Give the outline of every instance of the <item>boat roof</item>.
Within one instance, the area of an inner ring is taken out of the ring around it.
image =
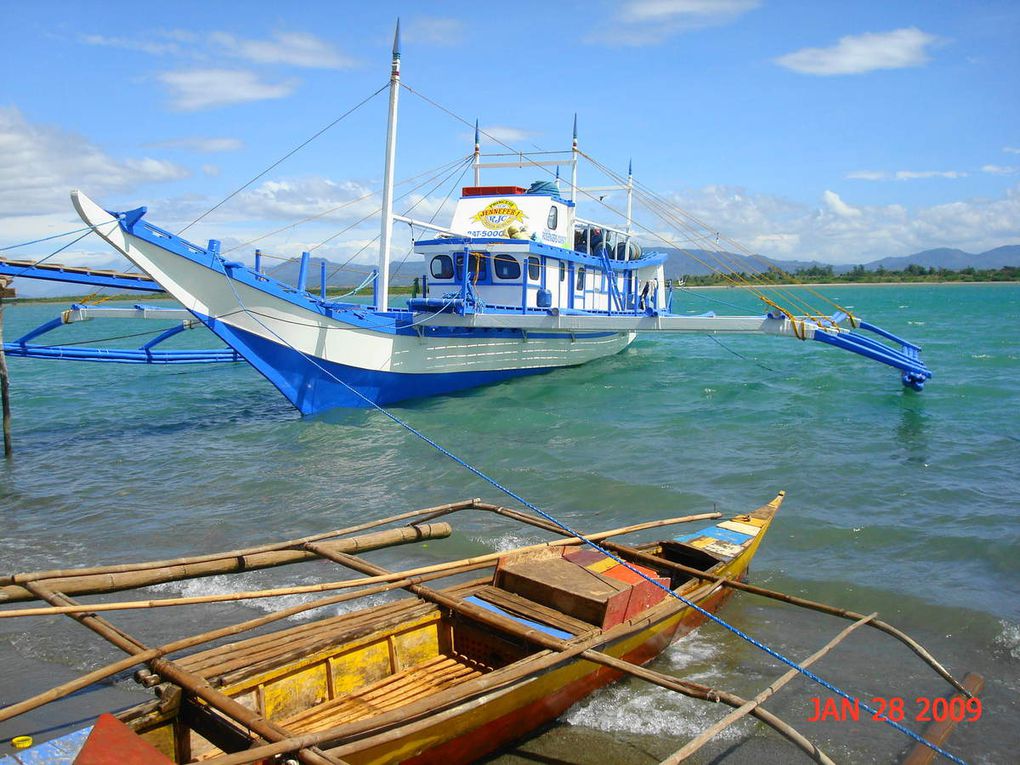
[[[461,236],[450,236],[416,241],[415,251],[424,254],[436,254],[453,250],[490,251],[496,248],[500,251],[523,255],[535,255],[556,258],[594,267],[604,267],[602,259],[572,250],[545,244],[529,239],[489,238]],[[665,262],[668,257],[666,253],[658,253],[652,252],[637,260],[623,261],[609,260],[613,270],[621,271],[656,266]]]

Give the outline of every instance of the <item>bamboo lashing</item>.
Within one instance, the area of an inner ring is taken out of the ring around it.
[[[214,688],[206,681],[182,669],[175,663],[165,659],[153,659],[147,662],[153,671],[203,700],[230,718],[240,723],[267,741],[281,740],[289,736],[289,732],[270,722]],[[71,617],[126,652],[136,654],[146,651],[146,646],[100,617],[89,614],[76,614]],[[304,765],[346,765],[342,760],[311,748],[301,748],[295,754]],[[28,583],[38,597],[52,603],[66,603],[74,601],[62,594],[50,591],[38,583]]]
[[[705,581],[722,581],[726,587],[772,599],[849,620],[860,620],[864,618],[864,614],[768,589],[735,580],[722,579],[698,569],[653,556],[637,548],[613,542],[606,542],[603,547],[638,562],[667,567]],[[876,618],[866,622],[870,626],[886,633],[903,643],[952,686],[969,698],[971,694],[964,685],[959,681],[919,643],[905,633],[884,621]],[[562,530],[547,521],[516,510],[476,501],[475,508],[498,514],[552,532],[563,534]]]
[[[442,571],[478,563],[494,563],[506,553],[495,552],[460,560],[409,569],[384,575],[316,584],[201,596],[170,598],[154,600],[128,601],[57,607],[0,610],[0,618],[10,618],[26,616],[44,616],[61,614],[92,613],[120,610],[129,610],[245,600],[276,597],[284,595],[317,593],[387,582],[397,579]],[[721,513],[706,513],[631,525],[589,535],[588,539],[598,541],[614,536],[665,526],[695,521],[715,519],[721,517]],[[583,541],[574,537],[523,547],[514,552],[522,553],[545,549],[580,545]]]
[[[710,726],[675,753],[661,762],[660,765],[678,765],[705,745],[723,730],[758,707],[766,700],[799,675],[798,670],[791,669],[753,698]],[[853,632],[876,617],[877,611],[849,625],[819,650],[800,663],[801,667],[807,668],[824,656]]]

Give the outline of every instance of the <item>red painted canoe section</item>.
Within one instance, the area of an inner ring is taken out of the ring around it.
[[[97,720],[83,747],[74,761],[74,765],[175,765],[172,761],[147,742],[133,732],[130,728],[110,714],[103,714]]]

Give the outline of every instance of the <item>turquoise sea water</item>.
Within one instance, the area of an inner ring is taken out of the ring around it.
[[[982,672],[987,680],[983,718],[960,726],[948,747],[970,763],[1020,762],[1020,500],[1020,287],[1013,285],[827,287],[826,293],[865,318],[921,344],[935,378],[921,394],[903,390],[894,371],[818,344],[770,338],[642,337],[625,353],[578,368],[396,407],[396,413],[489,474],[576,527],[591,530],[716,508],[725,513],[744,512],[785,489],[789,496],[752,569],[753,582],[880,616],[916,636],[955,673]],[[246,366],[155,368],[10,359],[16,457],[0,468],[0,570],[5,572],[179,556],[299,536],[369,518],[473,496],[509,503],[493,489],[376,413],[342,410],[303,420],[268,383]],[[629,681],[596,695],[501,762],[656,762],[726,711]],[[0,704],[7,704],[119,656],[69,620],[0,621]],[[944,693],[944,684],[892,638],[860,631],[816,666],[819,673],[862,697],[899,696],[916,712],[915,698]],[[786,669],[717,627],[706,627],[662,656],[654,666],[751,697]],[[909,745],[904,736],[873,722],[808,723],[816,688],[798,679],[767,705],[841,762],[892,763]],[[738,595],[722,616],[794,657],[806,657],[845,626],[845,622]],[[387,566],[433,561],[541,539],[543,535],[483,517],[455,516],[456,534],[422,549],[400,548],[373,556]],[[0,741],[23,732],[45,737],[102,708],[124,706],[140,698],[128,676],[38,712],[20,723],[0,723]],[[190,612],[165,610],[112,617],[114,622],[154,643],[252,613],[257,606],[216,606]],[[700,754],[695,762],[783,763],[801,756],[770,731],[745,720]],[[331,576],[329,568],[310,566],[298,571],[249,574],[241,585],[215,577],[189,586],[167,585],[158,594],[211,592]],[[58,305],[8,306],[4,330],[8,341],[59,311]],[[151,325],[94,323],[66,328],[65,338],[83,340],[151,330]],[[718,299],[756,309],[731,290],[707,290],[682,296],[691,311],[703,312]]]

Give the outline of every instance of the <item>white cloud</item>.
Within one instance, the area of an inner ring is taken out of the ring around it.
[[[161,72],[157,77],[170,91],[173,108],[182,111],[190,111],[248,102],[286,97],[293,92],[297,85],[295,81],[272,83],[262,81],[254,72],[243,70],[219,69],[194,69]]]
[[[730,23],[761,4],[760,0],[628,0],[620,5],[611,22],[592,32],[585,41],[591,43],[630,46],[657,44],[680,32]]]
[[[162,36],[157,33],[156,35],[140,38],[113,37],[95,34],[85,35],[80,38],[81,42],[88,45],[118,48],[128,50],[133,50],[153,55],[182,55],[185,51],[179,40],[171,39],[160,40],[155,38]]]
[[[774,61],[779,65],[797,72],[822,76],[856,74],[882,69],[893,69],[920,66],[928,62],[927,48],[936,42],[938,38],[913,27],[881,33],[870,33],[843,36],[836,45],[826,48],[805,48],[779,57]]]
[[[848,179],[867,180],[874,181],[885,180],[889,178],[890,173],[883,171],[860,170],[848,172],[845,177]]]
[[[116,160],[82,136],[56,127],[28,122],[17,108],[0,106],[0,213],[7,215],[30,215],[70,210],[67,193],[75,186],[99,195],[130,190],[142,184],[177,180],[189,176],[187,168],[162,159],[150,158]]]
[[[357,62],[323,39],[306,32],[274,32],[269,39],[242,38],[228,32],[216,31],[197,33],[184,30],[153,30],[145,37],[117,37],[94,34],[84,35],[79,39],[85,44],[131,50],[157,56],[174,56],[205,61],[219,55],[261,64],[278,64],[307,68],[343,69],[356,66]]]
[[[695,23],[722,23],[759,6],[761,0],[629,0],[620,7],[619,14],[622,20],[636,22],[660,22],[681,19]]]
[[[244,145],[242,141],[236,138],[196,137],[181,137],[183,138],[172,139],[146,144],[148,147],[174,149],[204,153],[216,153],[240,150]]]
[[[895,179],[900,180],[909,180],[935,178],[946,178],[953,179],[966,177],[967,173],[963,171],[916,171],[900,170],[894,174]]]
[[[823,200],[829,211],[842,218],[855,218],[861,216],[861,211],[845,203],[838,194],[829,190],[823,191]]]
[[[529,139],[533,137],[535,133],[521,129],[508,126],[494,125],[492,126],[482,126],[480,129],[482,141],[490,140],[494,142],[502,143],[512,145]]]
[[[852,205],[833,191],[824,192],[819,207],[814,208],[769,195],[756,194],[740,188],[713,186],[672,195],[671,201],[714,227],[725,235],[766,256],[788,259],[815,260],[839,264],[864,263],[887,256],[897,256],[937,247],[956,247],[972,252],[980,252],[1001,245],[1020,241],[1020,188],[1020,184],[1010,189],[999,199],[977,198],[910,210],[901,205]],[[714,236],[691,240],[688,246],[709,248],[713,246],[728,247],[723,239],[717,246]]]
[[[910,170],[888,171],[859,170],[849,172],[845,175],[846,179],[876,181],[895,180],[912,180],[938,178],[955,179],[967,177],[968,172],[955,170],[945,171],[928,170],[924,171],[914,171]]]
[[[415,43],[448,46],[456,45],[464,39],[466,33],[464,21],[453,18],[424,17],[409,20],[400,32],[404,40]]]
[[[1020,147],[1005,146],[1007,147],[1003,147],[1003,152],[1007,153],[1016,154],[1020,154]]]
[[[298,219],[322,214],[339,206],[346,205],[341,209],[331,213],[327,217],[333,221],[354,221],[374,212],[380,205],[379,197],[374,195],[362,201],[347,204],[369,193],[372,189],[353,181],[337,182],[324,177],[306,177],[302,178],[267,181],[254,188],[244,192],[239,197],[239,207],[247,216],[277,219]]]
[[[1020,168],[1013,166],[1003,166],[991,164],[985,164],[981,169],[984,173],[1000,175],[1007,175],[1016,173]]]
[[[356,66],[356,61],[317,36],[302,32],[277,32],[272,35],[272,39],[262,40],[239,38],[227,32],[213,32],[208,35],[209,44],[228,55],[255,63],[268,64],[280,64],[308,68],[344,69]]]

